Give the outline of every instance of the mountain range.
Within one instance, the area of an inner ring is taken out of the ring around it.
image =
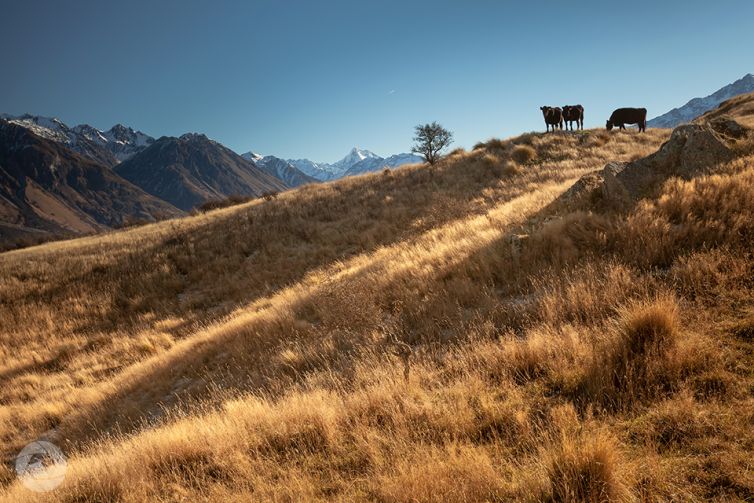
[[[190,133],[178,137],[163,137],[153,142],[150,146],[114,168],[115,173],[143,189],[148,193],[163,200],[184,211],[188,211],[206,201],[226,198],[232,195],[259,196],[267,192],[284,190],[290,188],[283,181],[259,168],[255,164],[202,134]]]
[[[132,221],[158,220],[181,215],[182,211],[167,202],[150,195],[137,186],[120,177],[108,167],[67,147],[60,142],[41,136],[18,124],[0,120],[0,248],[10,246],[15,242],[23,244],[56,237],[91,233],[122,226]]]
[[[291,161],[270,155],[263,156],[250,152],[240,155],[202,134],[190,133],[177,137],[164,136],[158,139],[119,123],[105,131],[86,124],[70,127],[58,119],[28,114],[17,116],[2,114],[0,118],[0,249],[62,237],[93,233],[137,222],[152,221],[183,215],[205,202],[235,196],[255,197],[310,183],[315,183],[420,161],[418,156],[403,154],[383,158],[367,150],[355,148],[342,159],[331,164],[305,160]]]
[[[725,86],[708,96],[702,98],[698,97],[692,99],[679,108],[675,108],[666,113],[648,121],[647,123],[649,127],[671,128],[683,124],[688,123],[699,117],[705,113],[716,108],[723,102],[731,98],[747,93],[754,92],[754,76],[750,73],[730,84]]]
[[[333,163],[318,163],[307,159],[287,160],[288,163],[302,172],[320,181],[328,181],[347,176],[351,176],[379,170],[385,168],[395,168],[405,164],[419,163],[425,161],[422,157],[407,153],[399,154],[384,158],[370,151],[354,147],[344,158]]]
[[[58,237],[86,234],[143,221],[152,221],[183,215],[205,202],[237,195],[255,197],[310,183],[324,182],[424,161],[420,156],[406,153],[382,157],[368,150],[355,147],[343,158],[331,163],[314,162],[308,159],[285,159],[271,155],[264,156],[250,151],[241,155],[202,134],[189,133],[179,137],[164,136],[158,139],[119,123],[105,132],[86,124],[70,127],[58,119],[28,114],[19,116],[0,114],[0,249]],[[730,98],[754,91],[754,75],[749,74],[704,98],[694,98],[684,105],[649,121],[651,127],[673,127],[693,120]]]

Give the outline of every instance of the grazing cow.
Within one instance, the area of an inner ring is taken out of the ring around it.
[[[606,124],[606,128],[609,132],[613,127],[618,126],[621,130],[625,129],[625,124],[637,124],[640,132],[646,131],[646,120],[647,112],[646,108],[619,108],[613,112]]]
[[[566,124],[566,130],[570,125],[570,130],[573,130],[573,123],[575,120],[578,129],[583,130],[584,109],[582,105],[578,104],[579,105],[571,106],[567,105],[562,108],[563,119]]]
[[[562,110],[557,107],[542,106],[540,109],[542,111],[546,125],[547,130],[548,132],[551,125],[554,132],[557,125],[562,131],[563,125],[563,119]]]

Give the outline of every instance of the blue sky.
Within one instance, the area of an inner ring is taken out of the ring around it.
[[[754,70],[754,1],[604,1],[597,2],[458,0],[289,1],[283,0],[228,1],[141,1],[119,2],[0,0],[0,40],[4,72],[0,77],[0,111],[56,116],[69,124],[88,123],[105,130],[118,121],[155,136],[202,132],[241,153],[250,149],[283,157],[335,161],[356,145],[386,155],[409,150],[415,124],[437,120],[455,133],[456,145],[470,148],[476,141],[544,128],[539,105],[584,104],[587,127],[602,126],[612,109],[622,106],[646,106],[651,117],[719,88]]]

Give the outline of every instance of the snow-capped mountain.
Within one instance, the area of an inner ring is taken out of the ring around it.
[[[289,159],[286,161],[307,175],[321,181],[329,181],[338,178],[338,176],[332,169],[331,165],[326,163],[317,163],[307,159]]]
[[[257,167],[281,180],[289,187],[295,187],[309,183],[317,183],[319,180],[306,174],[287,161],[283,159],[273,156],[264,156],[250,151],[242,155],[243,158],[254,163]]]
[[[361,149],[359,147],[355,147],[342,159],[332,164],[333,172],[337,173],[342,176],[355,165],[365,161],[371,161],[375,162],[382,158],[370,151]]]
[[[352,176],[369,172],[377,171],[386,168],[395,168],[407,164],[412,164],[424,162],[423,157],[408,153],[403,153],[384,158],[379,157],[373,158],[368,158],[354,164],[343,176]]]
[[[154,142],[154,138],[125,126],[118,124],[107,131],[102,131],[86,124],[79,125],[71,128],[57,118],[30,115],[12,116],[3,113],[0,117],[7,121],[26,128],[38,136],[60,143],[85,156],[111,167],[129,158],[143,150]]]
[[[249,151],[241,156],[253,162],[256,162],[266,157],[258,153],[252,152],[254,151]]]
[[[742,78],[720,89],[714,93],[704,98],[694,98],[680,108],[676,108],[647,122],[649,127],[656,127],[671,128],[686,123],[688,123],[707,112],[718,107],[722,102],[739,95],[751,92],[754,92],[754,75],[748,74]]]
[[[119,124],[117,124],[109,130],[103,133],[105,145],[115,156],[121,162],[129,159],[149,146],[156,140],[154,138],[139,131],[136,131],[129,127]]]
[[[370,151],[355,147],[342,159],[333,163],[316,163],[308,159],[288,160],[289,163],[308,175],[321,181],[327,181],[349,176],[380,170],[386,167],[393,168],[406,164],[423,162],[423,158],[412,154],[399,154],[384,158]]]

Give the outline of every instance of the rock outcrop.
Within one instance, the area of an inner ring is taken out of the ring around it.
[[[675,129],[670,138],[656,153],[630,163],[608,163],[603,170],[585,175],[567,191],[551,206],[559,212],[567,211],[605,209],[626,210],[640,200],[657,194],[665,181],[671,178],[689,179],[702,175],[714,173],[719,166],[735,158],[733,147],[735,142],[746,135],[748,130],[732,119],[725,118],[702,124],[683,125]]]

